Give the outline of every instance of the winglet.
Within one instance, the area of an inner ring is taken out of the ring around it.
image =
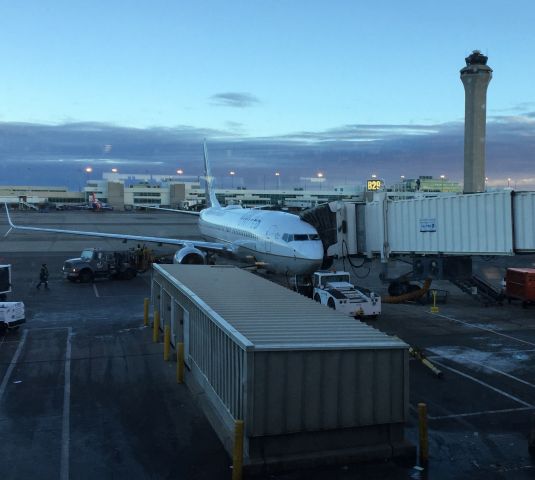
[[[13,223],[10,216],[9,210],[7,204],[8,203],[4,203],[7,217],[9,224],[11,228],[16,228],[16,227]]]
[[[211,174],[211,170],[207,152],[206,140],[204,140],[203,148],[204,150],[205,183],[205,194],[207,207],[221,207],[216,197],[215,192],[213,189],[213,181],[214,179]]]

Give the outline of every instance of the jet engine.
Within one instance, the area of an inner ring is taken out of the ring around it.
[[[207,263],[207,254],[196,248],[191,246],[186,246],[175,252],[173,259],[173,263],[182,264],[194,264],[199,265]]]

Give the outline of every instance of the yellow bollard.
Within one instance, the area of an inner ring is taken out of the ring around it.
[[[437,291],[435,290],[432,291],[433,299],[433,305],[431,308],[431,313],[437,313],[439,312],[439,308],[436,305],[436,301]]]
[[[184,344],[182,343],[178,343],[177,346],[177,383],[180,383],[179,384],[184,382]]]
[[[171,334],[170,327],[169,325],[165,325],[164,330],[164,349],[163,351],[164,361],[168,361],[169,360],[170,352],[170,340]]]
[[[418,403],[419,429],[419,455],[420,465],[422,466],[427,464],[429,455],[428,446],[428,436],[427,413],[427,407],[425,403]]]
[[[153,342],[156,343],[159,341],[159,334],[160,318],[159,311],[155,309],[154,313],[153,330]]]
[[[244,424],[243,420],[236,420],[235,423],[234,442],[233,457],[233,461],[232,480],[242,480],[243,462],[243,454],[244,432]]]
[[[144,326],[148,326],[149,324],[149,298],[145,298],[144,301]]]

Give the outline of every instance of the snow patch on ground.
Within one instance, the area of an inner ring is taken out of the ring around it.
[[[429,347],[427,350],[435,355],[446,358],[475,370],[484,370],[486,366],[508,373],[513,372],[524,367],[524,362],[528,362],[531,358],[528,354],[517,352],[513,354],[505,352],[489,352],[458,346]]]

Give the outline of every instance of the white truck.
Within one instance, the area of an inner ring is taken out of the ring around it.
[[[12,291],[11,280],[11,265],[7,264],[8,265],[0,265],[0,334],[10,330],[17,329],[21,324],[25,322],[25,307],[23,302],[6,302],[7,294]]]
[[[372,292],[366,294],[356,288],[350,281],[350,274],[347,272],[325,271],[316,271],[313,277],[313,299],[318,302],[331,308],[357,318],[376,318],[381,312],[381,297]]]
[[[0,265],[0,302],[6,301],[7,294],[11,292],[11,264],[5,265]]]
[[[22,323],[25,323],[25,307],[23,302],[0,302],[0,333],[4,333],[8,330],[14,330],[18,328]]]

